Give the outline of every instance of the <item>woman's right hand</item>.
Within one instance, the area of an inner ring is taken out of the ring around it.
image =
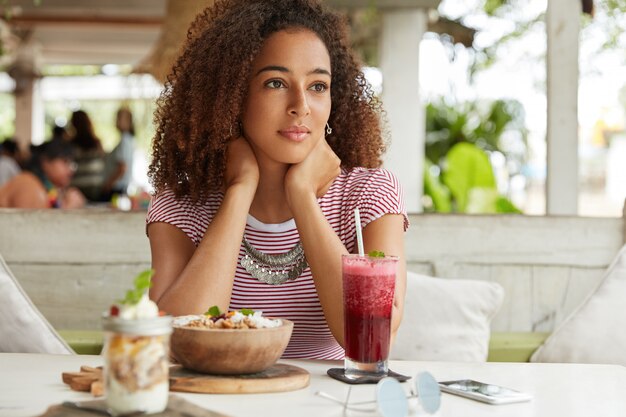
[[[226,154],[226,171],[224,175],[224,182],[225,190],[236,184],[243,184],[251,186],[256,190],[259,180],[259,169],[257,161],[253,151],[251,147],[245,138],[239,137],[231,142],[228,146]]]

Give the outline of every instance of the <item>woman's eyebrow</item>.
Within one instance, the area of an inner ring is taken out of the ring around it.
[[[262,68],[258,71],[256,75],[258,75],[262,73],[263,72],[271,71],[288,72],[286,73],[290,72],[288,68],[282,66],[270,65]]]
[[[317,74],[328,75],[330,78],[331,74],[330,71],[327,70],[323,68],[316,68],[308,73],[308,75],[313,74]]]
[[[277,71],[287,73],[291,72],[288,68],[281,66],[274,65],[270,65],[262,68],[255,74],[258,75],[264,72],[273,71]],[[327,70],[323,68],[315,68],[306,75],[315,74],[322,74],[326,75],[331,76],[331,73]]]

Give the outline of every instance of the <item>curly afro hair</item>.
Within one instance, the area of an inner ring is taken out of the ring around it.
[[[316,0],[216,0],[215,4],[198,15],[189,30],[185,47],[174,67],[157,102],[155,116],[156,132],[153,144],[153,158],[149,168],[149,175],[157,193],[169,187],[177,197],[188,196],[194,201],[205,201],[209,194],[222,188],[226,149],[229,142],[239,134],[239,124],[249,83],[251,67],[264,42],[271,34],[285,29],[300,28],[312,31],[323,41],[330,55],[332,79],[330,124],[333,130],[326,140],[340,159],[343,167],[349,169],[359,166],[372,168],[380,166],[385,146],[381,128],[382,107],[360,69],[360,64],[351,50],[347,36],[347,25],[343,17],[327,9]]]

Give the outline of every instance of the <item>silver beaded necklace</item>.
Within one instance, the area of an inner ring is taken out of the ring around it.
[[[289,281],[295,280],[308,266],[302,246],[300,241],[291,249],[286,253],[274,255],[264,253],[259,251],[252,246],[244,236],[242,240],[244,251],[244,255],[241,259],[240,263],[253,277],[262,282],[272,285],[279,285]]]

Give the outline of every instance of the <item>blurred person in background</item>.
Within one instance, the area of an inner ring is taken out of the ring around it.
[[[0,207],[40,209],[38,208],[79,208],[85,206],[86,200],[81,192],[70,184],[75,168],[72,148],[68,143],[56,141],[57,142],[47,142],[39,146],[32,148],[32,155],[29,167],[0,187]]]
[[[51,142],[57,141],[66,142],[70,139],[65,128],[61,126],[59,126],[55,124],[53,128],[52,129],[52,135],[50,139]]]
[[[72,185],[76,187],[91,201],[99,201],[101,198],[102,188],[104,180],[105,156],[100,140],[95,134],[92,122],[87,113],[81,110],[73,112],[71,119],[71,124],[74,130],[74,134],[70,137],[70,142],[73,148],[75,161],[77,164],[76,172],[72,180]]]
[[[21,169],[17,162],[18,156],[18,148],[14,139],[6,139],[4,142],[0,143],[0,186],[1,186],[21,172]]]
[[[116,126],[120,133],[120,141],[111,153],[107,156],[105,172],[105,179],[102,191],[102,201],[110,201],[114,194],[125,195],[128,193],[128,187],[132,178],[133,158],[134,148],[135,132],[132,113],[127,107],[121,107],[118,111],[116,117]]]

